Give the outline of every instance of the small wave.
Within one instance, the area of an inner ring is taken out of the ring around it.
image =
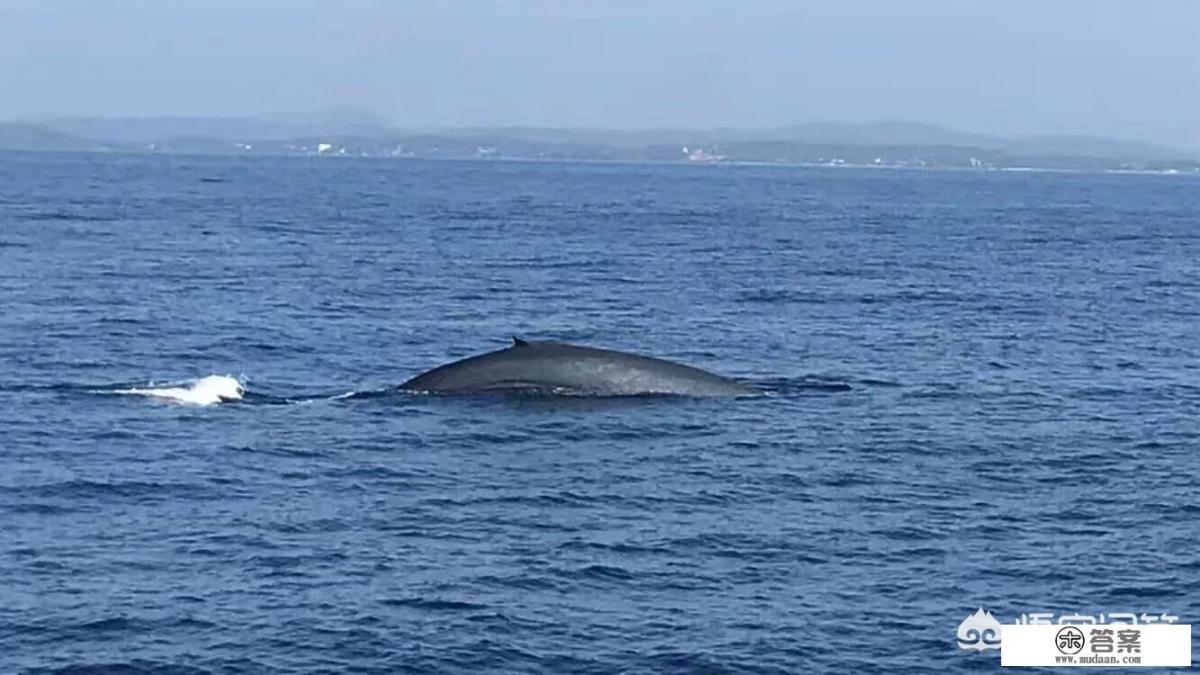
[[[769,394],[785,396],[796,395],[802,395],[808,393],[834,393],[850,391],[854,388],[849,382],[837,378],[815,375],[805,376],[806,377],[765,379],[754,382],[760,389]]]
[[[611,565],[593,564],[574,570],[560,570],[560,574],[579,579],[584,579],[606,581],[623,581],[633,579],[635,575],[629,571],[621,567]]]
[[[234,377],[221,375],[210,375],[190,382],[183,386],[152,387],[103,390],[96,393],[106,393],[128,395],[138,395],[164,399],[180,403],[196,405],[212,405],[224,402],[241,400],[246,392],[245,386]]]
[[[413,597],[406,598],[384,599],[380,601],[384,605],[396,607],[405,607],[428,610],[457,611],[487,610],[487,605],[464,601],[431,598]]]
[[[749,303],[776,304],[794,303],[801,304],[821,304],[826,302],[826,298],[817,293],[776,288],[762,288],[738,293],[737,301]]]
[[[53,668],[38,667],[23,672],[29,675],[190,675],[211,675],[212,671],[191,666],[174,663],[138,660],[123,662],[93,661],[80,662]],[[236,672],[253,672],[253,668],[248,671],[238,668]]]
[[[212,495],[210,488],[200,484],[181,482],[122,481],[111,482],[79,479],[16,487],[0,485],[0,495],[11,495],[25,504],[32,503],[37,504],[47,500],[110,499],[203,499]]]
[[[395,387],[385,387],[385,388],[365,390],[353,390],[330,396],[310,397],[326,400],[367,400],[374,399],[389,398],[408,394],[409,393]]]
[[[887,379],[867,377],[857,379],[858,383],[866,386],[875,387],[886,387],[895,388],[905,386],[900,382]]]
[[[69,211],[53,210],[49,211],[38,211],[28,212],[20,215],[21,218],[27,221],[41,222],[52,221],[89,222],[112,222],[119,219],[113,216],[90,213],[81,213]]]
[[[299,405],[312,404],[327,401],[343,401],[366,400],[390,397],[396,394],[396,389],[389,388],[374,390],[351,390],[334,394],[323,393],[295,394],[282,396],[266,394],[257,392],[246,392],[245,402],[260,405]]]

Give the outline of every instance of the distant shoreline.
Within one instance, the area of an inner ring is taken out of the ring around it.
[[[116,148],[69,150],[36,150],[0,148],[0,156],[55,156],[149,158],[179,158],[245,160],[303,160],[334,164],[340,161],[405,162],[457,162],[481,164],[500,163],[582,164],[624,166],[665,166],[706,168],[737,167],[794,168],[825,170],[845,170],[935,172],[994,174],[1042,173],[1047,174],[1100,174],[1136,176],[1189,177],[1200,178],[1200,166],[1187,169],[1094,168],[1006,166],[977,167],[946,165],[915,166],[911,165],[813,162],[764,161],[725,159],[720,161],[698,162],[681,160],[535,157],[504,156],[499,157],[441,156],[399,157],[373,155],[328,155],[260,152],[242,153],[144,151]]]
[[[149,155],[246,156],[511,161],[562,161],[717,165],[738,164],[755,165],[1032,171],[1068,171],[1173,174],[1200,173],[1200,158],[1179,150],[1141,142],[1081,136],[1002,137],[960,132],[914,123],[843,124],[817,123],[761,130],[709,129],[610,130],[509,127],[417,131],[350,123],[288,124],[253,118],[86,118],[43,122],[0,123],[0,150],[39,152],[83,152]]]

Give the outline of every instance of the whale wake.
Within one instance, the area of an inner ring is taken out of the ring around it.
[[[207,406],[226,402],[242,400],[246,392],[245,386],[236,378],[224,375],[211,375],[178,385],[158,387],[133,388],[108,390],[101,393],[144,396],[162,399],[184,404]]]

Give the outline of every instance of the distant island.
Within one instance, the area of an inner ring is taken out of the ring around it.
[[[0,123],[0,150],[31,152],[76,152],[269,156],[358,157],[413,159],[547,160],[695,163],[699,164],[752,163],[829,166],[995,170],[1062,170],[1178,173],[1200,173],[1200,160],[1191,154],[1152,144],[1083,136],[1047,136],[1012,138],[958,132],[931,125],[902,122],[867,124],[815,123],[763,130],[717,129],[601,130],[510,127],[431,130],[395,129],[376,120],[257,118],[162,117],[158,118],[73,118],[44,121]]]

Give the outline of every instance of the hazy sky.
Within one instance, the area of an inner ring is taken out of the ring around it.
[[[936,2],[931,0],[690,0],[590,1],[546,0],[412,2],[403,0],[0,0],[0,118],[89,115],[237,115],[344,108],[366,109],[402,126],[527,125],[611,127],[702,126],[768,127],[807,121],[913,120],[996,133],[1082,133],[1151,140],[1200,149],[1200,2],[1189,0],[967,0]]]

